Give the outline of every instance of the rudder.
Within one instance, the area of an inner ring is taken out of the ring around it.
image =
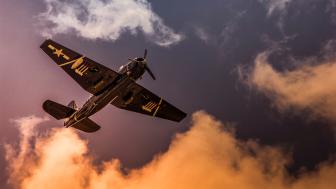
[[[74,100],[72,100],[68,105],[68,107],[73,108],[71,109],[77,110],[77,106]]]

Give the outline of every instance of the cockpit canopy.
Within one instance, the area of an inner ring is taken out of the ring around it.
[[[130,61],[132,62],[129,62],[125,65],[123,65],[119,68],[119,72],[122,73],[127,72],[125,71],[129,71],[136,67],[137,63],[137,61]],[[136,60],[135,58],[134,60]]]
[[[137,58],[134,60],[141,62],[145,60],[144,58]]]
[[[145,52],[144,57],[137,57],[133,59],[128,59],[130,60],[127,64],[120,67],[119,69],[119,73],[121,74],[125,74],[135,80],[136,80],[141,77],[144,73],[146,70],[155,81],[155,77],[154,75],[149,68],[147,64],[147,58],[146,60],[147,54],[147,50],[145,50]]]

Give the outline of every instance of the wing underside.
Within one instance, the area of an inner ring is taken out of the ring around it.
[[[41,49],[60,67],[69,75],[84,89],[92,94],[98,94],[112,84],[120,75],[116,72],[88,58],[51,40],[47,40],[41,45]]]
[[[98,131],[101,127],[94,122],[90,119],[88,118],[86,118],[77,123],[71,126],[72,127],[76,128],[77,129],[85,132],[90,133]]]
[[[186,117],[186,113],[183,112],[166,101],[138,84],[133,82],[124,89],[125,90],[120,91],[118,98],[111,103],[119,108],[140,113],[151,116],[158,117],[169,120],[179,122]]]

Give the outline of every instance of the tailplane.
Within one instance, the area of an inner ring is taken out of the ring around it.
[[[71,126],[72,127],[73,127],[79,130],[89,133],[95,132],[99,130],[100,128],[101,127],[94,122],[88,118],[86,118],[78,122]]]
[[[43,103],[43,109],[49,114],[58,120],[63,119],[70,117],[73,113],[75,113],[77,108],[75,102],[71,101],[68,106],[65,106],[61,104],[54,102],[50,100],[48,100]],[[70,126],[79,130],[90,133],[96,131],[100,129],[100,126],[88,118],[84,119],[77,122]]]
[[[43,109],[49,114],[58,120],[67,118],[71,116],[76,110],[74,109],[63,105],[52,101],[50,100],[48,100],[43,103]]]

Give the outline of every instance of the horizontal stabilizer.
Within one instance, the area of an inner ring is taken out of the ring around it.
[[[58,120],[67,118],[71,116],[76,110],[75,110],[71,108],[57,103],[50,100],[48,100],[43,103],[43,109],[49,114]]]
[[[86,118],[81,121],[80,121],[73,125],[71,126],[82,131],[89,133],[95,132],[99,130],[100,128],[101,127],[94,122],[88,118]]]

